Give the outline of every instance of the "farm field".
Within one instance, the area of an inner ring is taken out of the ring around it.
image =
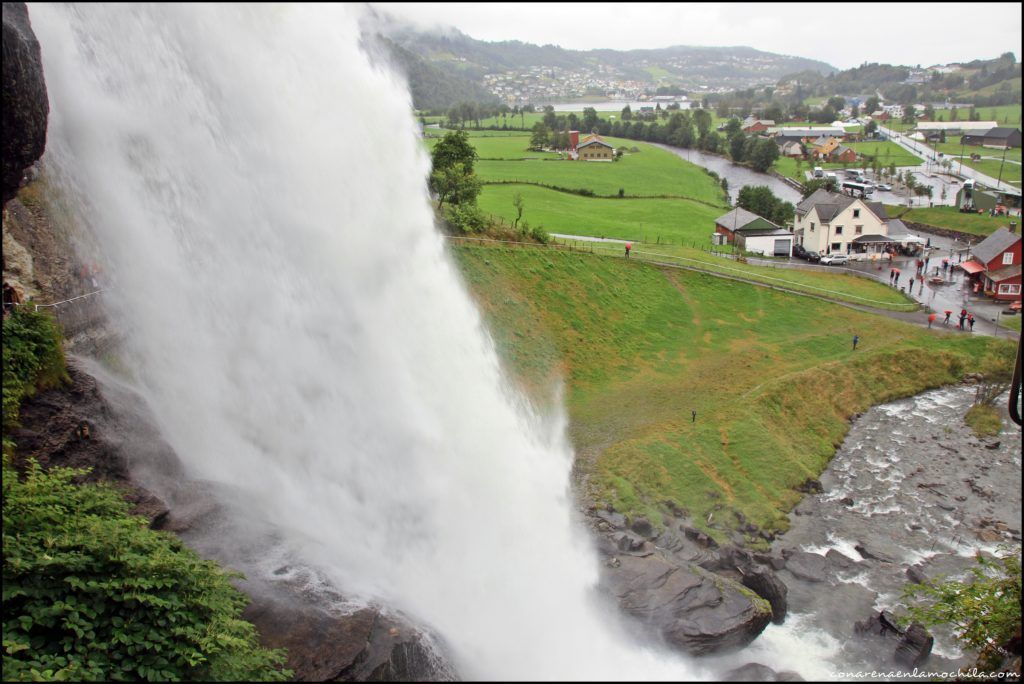
[[[638,152],[627,152],[618,162],[524,161],[478,161],[476,168],[478,177],[484,182],[526,181],[574,189],[587,189],[598,195],[616,196],[621,188],[626,196],[667,196],[685,197],[718,206],[725,206],[724,191],[703,169],[680,158],[672,153],[641,142],[622,139],[606,138],[609,143],[617,147],[637,148]]]
[[[520,159],[559,159],[561,155],[555,152],[527,150],[531,140],[530,136],[520,133],[514,136],[506,133],[502,135],[478,136],[470,136],[473,144],[478,153],[480,160],[497,159],[515,160]],[[424,139],[431,150],[441,138]]]
[[[898,207],[891,205],[885,205],[886,209],[890,216],[898,216],[902,219],[942,228],[980,236],[988,236],[1000,228],[1007,226],[1010,219],[1005,216],[992,217],[987,214],[963,213],[954,207],[934,207],[914,208],[909,211],[904,207]]]

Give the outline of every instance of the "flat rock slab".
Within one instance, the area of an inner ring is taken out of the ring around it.
[[[799,579],[814,582],[824,582],[826,578],[826,557],[821,555],[802,551],[794,551],[786,559],[785,569]]]

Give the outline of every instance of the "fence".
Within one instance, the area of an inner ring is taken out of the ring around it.
[[[65,337],[69,338],[81,333],[105,321],[106,315],[99,296],[105,291],[101,289],[58,302],[43,304],[31,302],[25,304],[33,306],[36,311],[43,309],[50,309],[63,330]]]

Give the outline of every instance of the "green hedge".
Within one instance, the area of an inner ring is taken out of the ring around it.
[[[170,534],[152,531],[144,518],[133,516],[119,493],[108,485],[74,485],[72,480],[86,471],[58,468],[45,472],[33,461],[21,479],[5,457],[3,465],[3,671],[5,680],[154,681],[283,681],[293,674],[283,668],[284,652],[260,648],[254,626],[239,617],[247,599],[228,582],[236,575],[224,572],[215,563],[203,560]]]

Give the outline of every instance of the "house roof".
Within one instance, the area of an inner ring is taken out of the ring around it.
[[[613,150],[613,146],[606,142],[597,135],[593,133],[593,135],[588,136],[577,145],[577,149],[590,145],[595,144],[599,144],[609,148]]]
[[[1021,240],[1021,235],[1014,232],[1010,232],[1008,228],[1003,227],[998,230],[986,238],[972,249],[973,256],[978,259],[981,263],[986,264],[997,257],[1006,250],[1011,247],[1017,242]]]
[[[828,222],[852,204],[857,198],[841,194],[829,192],[822,187],[795,206],[797,213],[803,216],[816,207],[820,221]],[[862,202],[881,222],[888,222],[890,231],[893,229],[893,222],[889,221],[886,211],[880,202]],[[906,226],[897,220],[899,232],[906,233]]]
[[[1016,128],[998,127],[990,130],[983,134],[985,138],[1008,138],[1016,132],[1020,132]]]
[[[740,231],[749,226],[752,230],[774,230],[780,227],[760,216],[741,207],[737,207],[731,211],[715,220],[716,225],[720,225],[726,229]]]
[[[1018,264],[1008,266],[989,272],[986,274],[988,278],[997,283],[1005,281],[1015,277],[1020,277],[1022,273],[1022,265]]]
[[[750,237],[783,236],[792,237],[793,233],[783,228],[777,228],[773,229],[753,229],[755,230],[745,229],[737,232],[742,232],[744,236]]]
[[[769,133],[790,137],[796,136],[805,137],[831,135],[840,137],[844,137],[846,133],[845,129],[834,127],[803,128],[789,127],[773,127],[769,129]]]
[[[960,268],[969,274],[973,274],[985,271],[984,265],[976,261],[966,261],[956,265],[956,267]]]
[[[866,234],[854,238],[853,243],[857,244],[872,243],[886,243],[894,241],[891,236],[887,236],[878,234]]]
[[[831,154],[836,155],[841,155],[847,151],[852,151],[852,149],[843,145],[840,145],[834,149]]]

